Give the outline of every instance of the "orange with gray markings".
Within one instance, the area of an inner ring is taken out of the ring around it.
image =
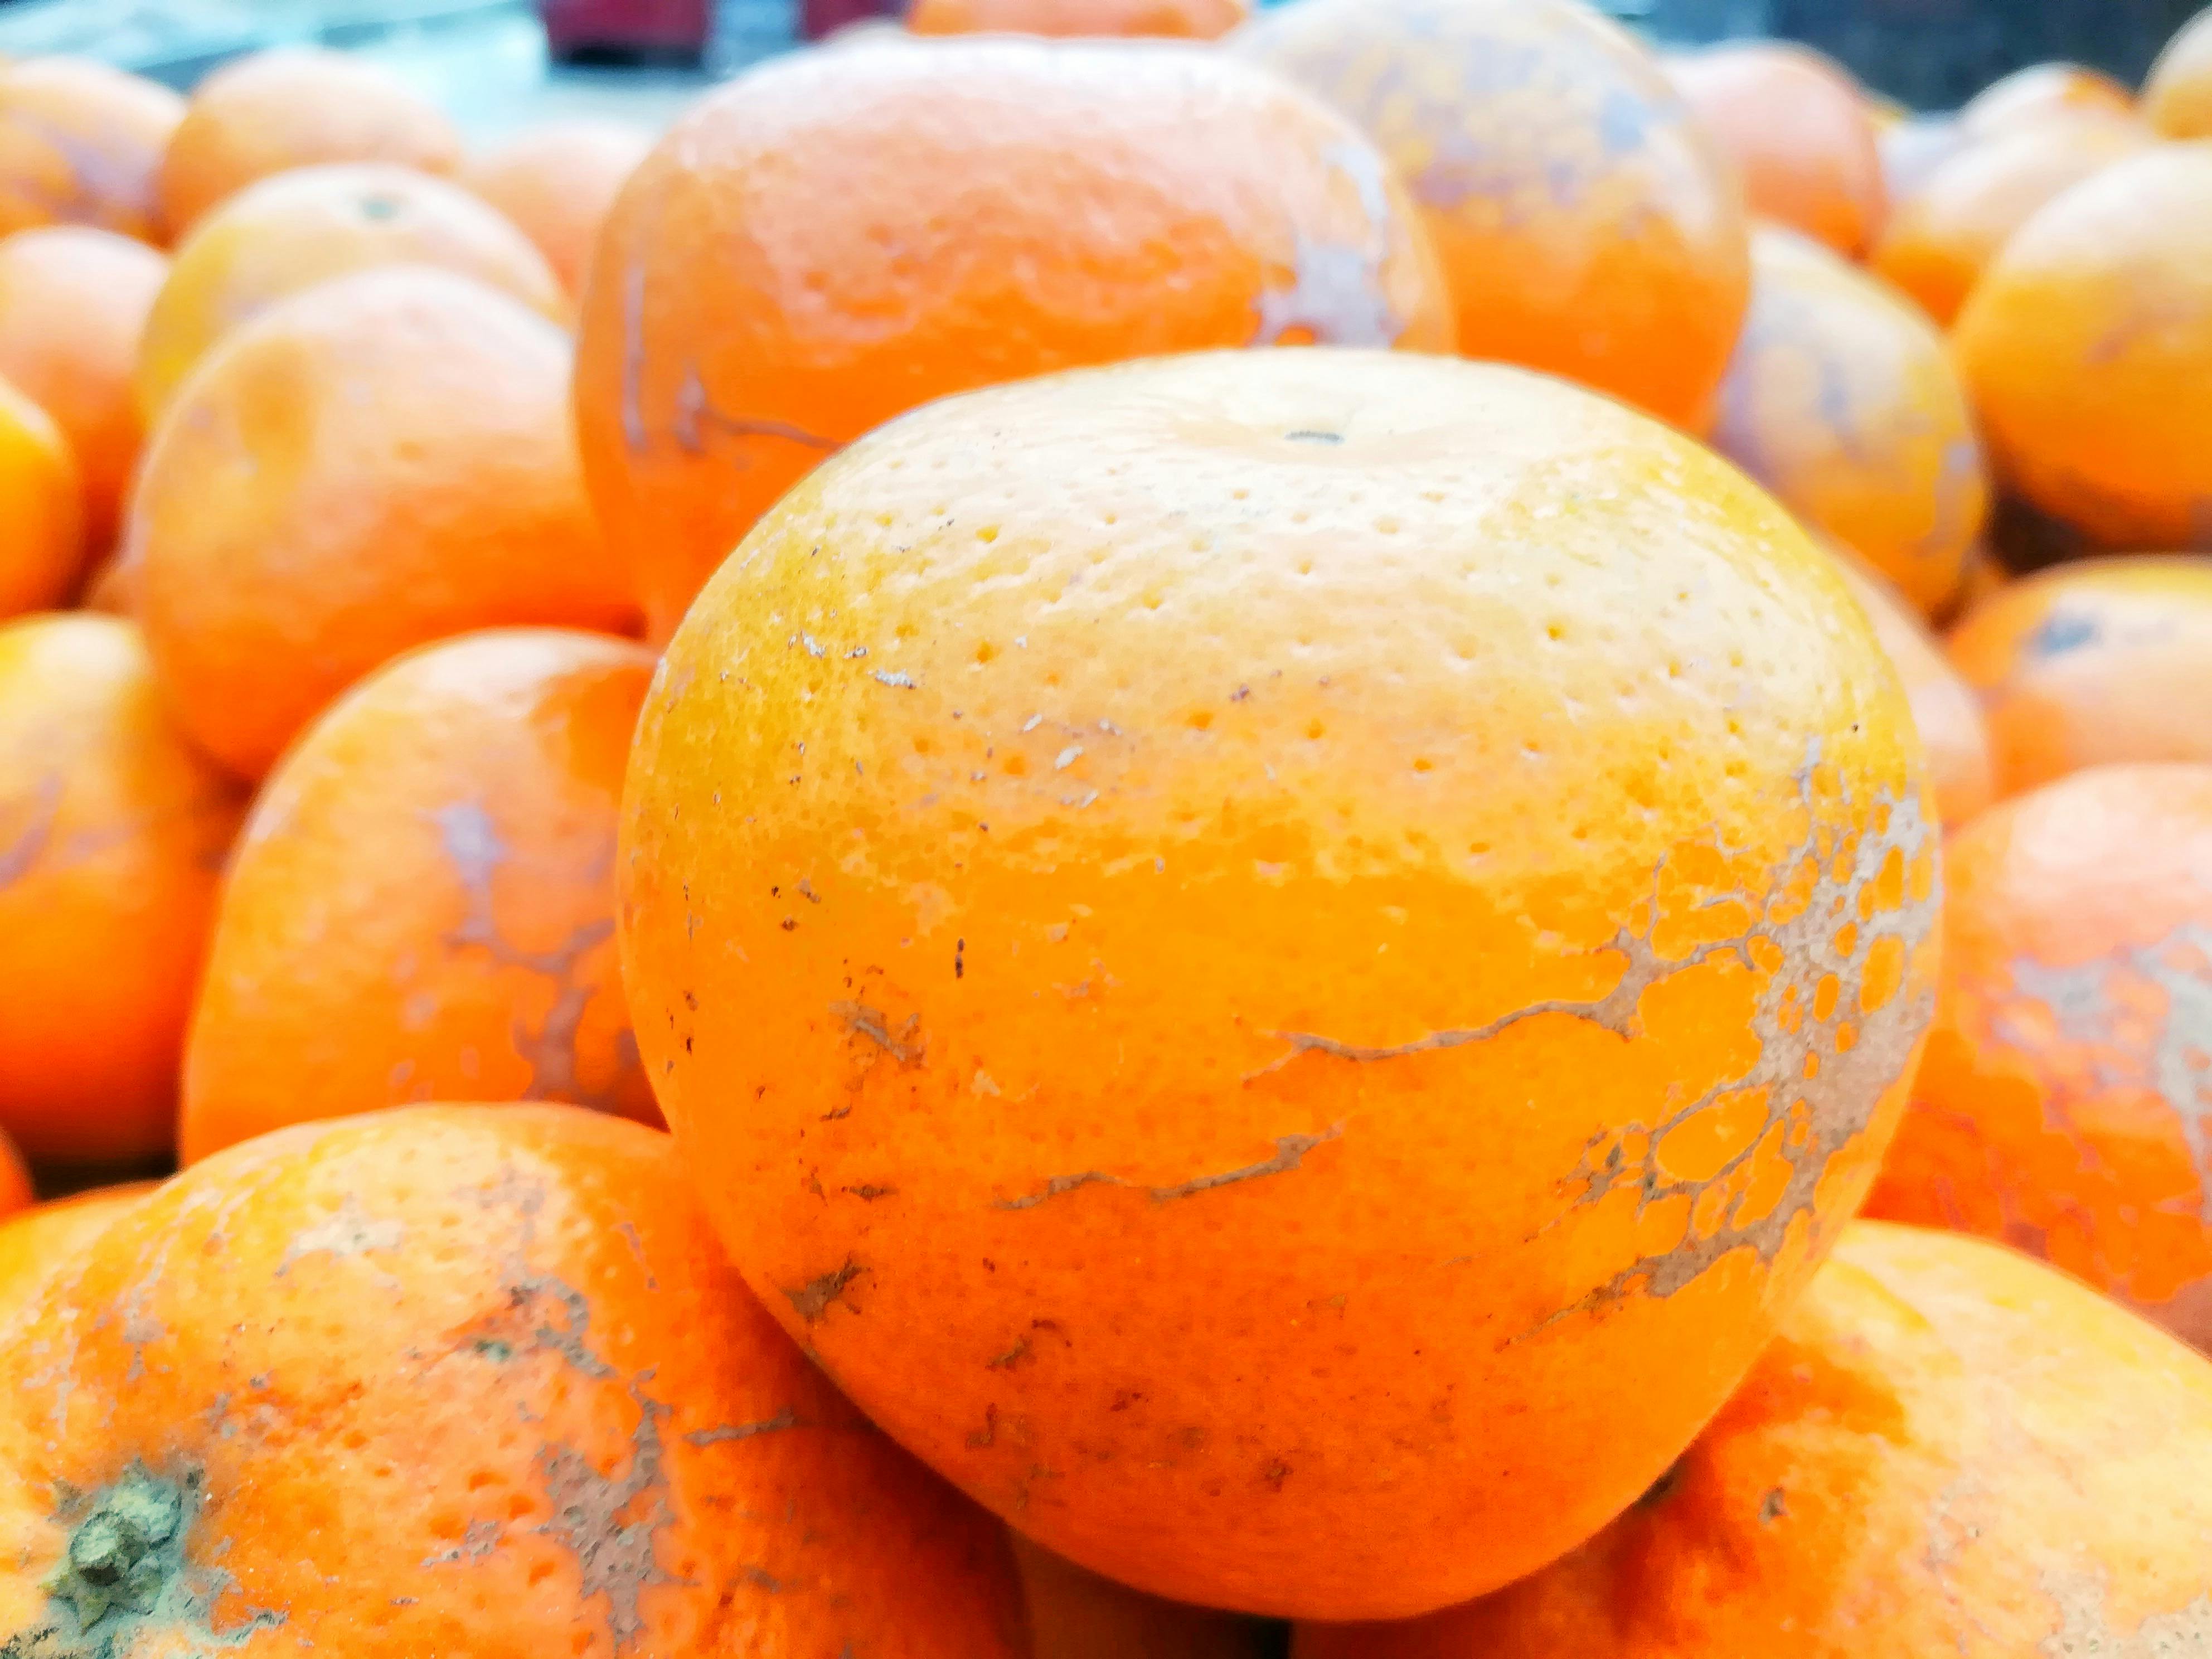
[[[280,1132],[192,1169],[115,1222],[4,1329],[0,1375],[0,1653],[17,1656],[343,1654],[353,1659],[773,1654],[819,1659],[1019,1659],[1026,1651],[1014,1573],[1000,1529],[907,1459],[838,1396],[763,1315],[726,1264],[663,1134],[568,1107],[426,1108]]]
[[[1593,1534],[1675,1457],[1741,1376],[1872,1176],[1929,1008],[1938,837],[1904,692],[1827,557],[1732,466],[1646,417],[1544,376],[1413,353],[1221,353],[1066,374],[941,402],[864,439],[786,498],[701,597],[657,673],[631,765],[620,859],[625,973],[648,1073],[748,1281],[876,1420],[1049,1548],[1157,1595],[1249,1611],[1340,1617],[1410,1615],[1496,1587]]]

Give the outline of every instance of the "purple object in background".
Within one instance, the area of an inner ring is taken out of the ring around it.
[[[703,59],[713,28],[712,0],[536,0],[545,31],[549,54],[559,62],[662,62],[696,65]]]
[[[845,26],[871,19],[896,17],[903,14],[902,0],[804,0],[800,26],[805,38],[816,41]]]

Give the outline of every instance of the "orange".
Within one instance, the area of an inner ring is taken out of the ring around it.
[[[253,53],[218,69],[198,85],[162,156],[159,177],[161,215],[170,236],[182,236],[215,206],[263,178],[296,168],[329,163],[378,162],[447,174],[458,170],[464,156],[460,135],[445,114],[380,67],[342,52],[289,46]]]
[[[149,425],[200,357],[222,337],[285,297],[337,276],[394,262],[428,264],[478,279],[557,322],[568,319],[568,306],[554,272],[528,239],[493,209],[457,185],[396,167],[363,165],[299,169],[247,189],[206,218],[183,243],[146,323],[135,375],[137,398]]]
[[[1539,368],[1616,395],[1682,427],[1701,429],[1742,319],[1748,291],[1747,232],[1720,161],[1647,51],[1580,0],[1306,0],[1263,16],[1234,38],[1232,46],[1320,91],[1370,131],[1407,181],[1443,260],[1456,304],[1461,354]]]
[[[1768,228],[1754,238],[1754,295],[1744,332],[1723,389],[1712,441],[1808,524],[1850,547],[1928,615],[1938,611],[1960,586],[1966,559],[1988,516],[1989,487],[1974,418],[1941,335],[1894,291],[1802,235]]]
[[[1968,552],[1962,584],[1949,611],[1939,620],[1948,623],[2010,585],[2014,576],[1993,550],[1987,537]]]
[[[1896,215],[1942,165],[1970,145],[1954,117],[1921,116],[1877,130],[1877,142],[1886,208],[1885,222]]]
[[[635,616],[627,585],[605,549],[586,500],[568,418],[568,343],[556,327],[486,286],[440,270],[396,266],[365,271],[298,295],[233,333],[185,386],[149,444],[133,506],[125,556],[137,564],[140,607],[166,695],[191,737],[241,777],[258,778],[313,715],[361,676],[409,647],[482,627],[526,623],[623,630]]]
[[[729,1654],[1013,1659],[1024,1653],[1018,1589],[1002,1535],[871,1429],[774,1327],[722,1258],[665,1135],[569,1107],[421,1109],[285,1131],[196,1166],[114,1221],[10,1326],[0,1371],[0,1651],[347,1655],[349,1659],[530,1659]]]
[[[1849,258],[1863,256],[1880,227],[1885,210],[1881,161],[1876,135],[1860,88],[1846,70],[1820,53],[1792,43],[1736,42],[1667,59],[1667,71],[1738,173],[1751,212],[1801,230]]]
[[[555,630],[503,630],[468,635],[404,655],[356,687],[310,727],[261,791],[227,882],[186,1049],[179,1148],[187,1163],[283,1125],[470,1091],[480,1100],[562,1099],[659,1122],[627,1019],[612,939],[615,811],[631,732],[653,664],[648,653],[627,641]]]
[[[1948,644],[1952,660],[1984,699],[1992,735],[2000,794],[2014,794],[2087,767],[2122,762],[2212,761],[2212,557],[2142,556],[2063,565],[2014,582],[1970,611],[1957,623]]]
[[[142,438],[142,425],[131,386],[137,345],[149,309],[167,271],[167,261],[153,249],[116,234],[89,228],[57,227],[22,231],[0,240],[0,374],[46,410],[66,438],[80,473],[86,543],[94,551],[104,551],[114,539],[123,496]]]
[[[1954,331],[1954,350],[2002,471],[2029,503],[2106,545],[2142,549],[2212,545],[2212,144],[2164,144],[2110,165],[2037,211],[1996,255],[1960,314]]]
[[[0,1328],[15,1314],[34,1303],[46,1286],[66,1270],[74,1258],[116,1219],[155,1188],[151,1182],[95,1189],[21,1210],[0,1220]],[[27,1204],[30,1194],[26,1182],[15,1204]],[[0,1212],[15,1206],[0,1198]]]
[[[654,637],[671,633],[695,593],[761,514],[825,455],[896,413],[945,393],[1063,368],[1212,345],[1314,342],[1441,349],[1450,341],[1449,302],[1415,217],[1380,155],[1315,100],[1228,58],[1190,46],[990,40],[794,55],[750,70],[681,119],[626,185],[600,241],[579,337],[575,399],[585,466],[603,524],[633,564]]]
[[[112,617],[63,614],[0,623],[0,1126],[39,1160],[79,1164],[127,1161],[163,1152],[173,1142],[176,1077],[187,1012],[214,911],[218,872],[242,807],[230,783],[184,743],[162,711],[137,628]]]
[[[652,147],[653,135],[624,123],[593,118],[548,122],[526,130],[465,167],[460,181],[526,233],[541,252],[569,295],[580,295],[598,234],[623,183]]]
[[[1974,143],[1935,169],[1913,197],[1896,208],[1871,258],[1875,270],[1911,295],[1939,323],[1948,326],[1981,274],[2016,230],[2045,204],[2111,163],[2142,150],[2151,142],[2148,133],[2130,121],[2081,116],[2042,121]]]
[[[2138,1319],[2045,1267],[1980,1243],[1913,1229],[1854,1223],[1746,1384],[1686,1458],[1599,1539],[1548,1570],[1488,1601],[1410,1626],[1304,1631],[1293,1650],[1297,1659],[1726,1659],[1780,1652],[1798,1659],[1952,1655],[1966,1659],[2191,1655],[2212,1640],[2212,1576],[2201,1540],[2212,1521],[2212,1365]]]
[[[2212,1085],[2204,1065],[2212,1006],[2212,766],[2172,764],[2094,768],[1998,805],[1953,839],[1949,849],[1944,966],[1937,1020],[1908,1115],[1870,1204],[1872,1213],[2002,1237],[2136,1305],[2200,1346],[2212,1343],[2212,1156],[2204,1137]]]
[[[0,379],[0,620],[63,605],[76,592],[84,570],[83,508],[79,471],[65,437],[47,413],[5,379]]]
[[[1160,1601],[1098,1577],[1014,1534],[1011,1541],[1024,1587],[1031,1632],[1031,1659],[1261,1659],[1267,1651],[1261,1623],[1235,1615]],[[0,1247],[4,1247],[5,1231],[0,1229]]]
[[[2172,38],[2153,68],[2142,93],[2142,115],[2160,136],[2172,139],[2212,138],[2212,8],[2197,15]]]
[[[2047,63],[2027,67],[1996,81],[1967,102],[1958,113],[1962,127],[1970,137],[1978,139],[2033,125],[2050,119],[2081,114],[2132,115],[2136,101],[2126,87],[2102,72],[2069,63]]]
[[[162,153],[184,112],[184,100],[162,85],[88,59],[52,57],[0,64],[0,234],[53,222],[87,224],[151,240],[157,231],[155,177]]]
[[[1976,816],[1995,799],[1994,770],[1989,732],[1975,692],[1947,656],[1921,616],[1892,584],[1839,549],[1838,567],[1900,678],[1927,756],[1930,785],[1940,818],[1946,830],[1954,829]]]
[[[1653,420],[1544,376],[1408,353],[1217,353],[1042,379],[939,403],[860,441],[793,490],[711,582],[670,647],[640,723],[618,854],[625,979],[649,1077],[747,1281],[872,1418],[1047,1547],[1148,1593],[1243,1611],[1339,1618],[1409,1615],[1496,1587],[1588,1537],[1658,1475],[1734,1386],[1872,1175],[1927,1015],[1937,842],[1905,697],[1832,562],[1731,466]]]
[[[1211,40],[1224,33],[1250,14],[1251,0],[913,0],[907,15],[907,27],[917,34],[942,35],[987,31],[1018,32],[1051,36],[1163,36]]]
[[[0,1218],[9,1216],[30,1205],[34,1196],[31,1178],[13,1144],[3,1131],[0,1131]],[[4,1227],[0,1227],[0,1248],[3,1248],[9,1234]],[[0,1267],[4,1267],[4,1257],[0,1257]]]

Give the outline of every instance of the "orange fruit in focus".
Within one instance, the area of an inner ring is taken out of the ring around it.
[[[219,338],[286,297],[334,277],[391,264],[429,264],[480,280],[556,321],[567,322],[569,308],[553,270],[526,235],[492,208],[456,185],[391,166],[337,166],[298,170],[246,190],[206,219],[182,245],[149,317],[141,343],[135,380],[140,407],[150,426],[193,366]]]
[[[1748,287],[1747,233],[1721,163],[1646,50],[1580,0],[1309,0],[1262,16],[1233,39],[1234,48],[1316,89],[1372,132],[1408,185],[1443,260],[1457,308],[1461,354],[1528,365],[1619,396],[1684,428],[1701,428],[1742,319]]]
[[[2039,210],[2002,248],[1960,312],[1953,331],[1954,351],[2002,473],[2027,502],[2111,547],[2212,547],[2212,142],[2161,145],[2112,164]]]
[[[1411,1625],[1301,1631],[1296,1659],[1729,1659],[1779,1651],[1800,1659],[1895,1656],[2185,1655],[2212,1636],[2212,1577],[2199,1540],[2212,1521],[2212,1365],[2155,1329],[2050,1269],[1981,1243],[1914,1229],[1855,1222],[1738,1393],[1681,1462],[1600,1537],[1555,1565],[1488,1600]]]
[[[173,1143],[175,1081],[186,1018],[213,914],[220,867],[242,807],[232,785],[183,742],[161,708],[138,629],[118,618],[57,614],[0,624],[0,1126],[36,1159],[76,1164],[120,1162],[161,1153]]]
[[[2203,1127],[2212,1106],[2212,1075],[2202,1062],[2212,1046],[2212,766],[2179,764],[2094,768],[1998,805],[1953,838],[1948,851],[1944,966],[1937,1020],[1906,1119],[1870,1202],[1870,1213],[2002,1237],[2132,1303],[2199,1346],[2212,1344],[2212,1159]]]
[[[76,592],[84,569],[83,508],[79,471],[64,436],[46,412],[4,379],[0,379],[0,621],[28,612],[61,606]]]
[[[1754,215],[1790,226],[1854,259],[1864,253],[1880,227],[1886,209],[1880,148],[1862,91],[1846,70],[1819,52],[1792,44],[1759,41],[1732,43],[1666,59],[1667,72],[1740,176],[1748,207]]]
[[[738,1652],[1009,1659],[1024,1653],[1018,1592],[1002,1534],[873,1431],[780,1334],[725,1263],[664,1134],[570,1108],[417,1109],[287,1131],[196,1166],[117,1219],[11,1326],[0,1364],[0,1536],[11,1571],[0,1583],[0,1638],[27,1653],[92,1651],[81,1632],[144,1652],[233,1651],[248,1659],[313,1650],[370,1659],[465,1653],[480,1659]],[[116,1534],[137,1540],[130,1603],[106,1599]]]
[[[946,35],[980,32],[1015,32],[1063,37],[1153,36],[1211,40],[1224,34],[1249,15],[1252,0],[913,0],[906,16],[907,27],[919,35]]]
[[[1970,137],[1980,139],[2033,125],[2047,120],[2084,114],[2133,115],[2136,100],[2125,86],[2102,72],[2069,63],[2047,63],[2023,68],[1995,82],[1967,102],[1958,113],[1962,127]]]
[[[2142,114],[2160,136],[2171,139],[2212,138],[2212,8],[2197,15],[2172,39],[2150,72],[2142,93]]]
[[[98,1188],[18,1211],[0,1222],[0,1329],[14,1315],[33,1304],[45,1289],[72,1265],[76,1256],[129,1208],[155,1189],[152,1182]],[[28,1204],[30,1194],[27,1181],[15,1204]],[[0,1198],[0,1212],[15,1207]]]
[[[183,236],[213,207],[265,177],[305,167],[345,162],[386,163],[434,173],[453,173],[464,160],[461,135],[444,113],[382,68],[351,54],[287,46],[256,52],[219,68],[199,83],[163,155],[158,179],[161,218],[171,237]]]
[[[233,333],[187,384],[154,434],[144,459],[127,534],[126,558],[137,564],[139,607],[167,697],[192,737],[241,777],[258,778],[314,714],[362,675],[409,647],[489,625],[550,623],[623,631],[635,618],[627,584],[605,546],[584,495],[568,416],[568,343],[556,327],[482,283],[418,266],[368,270],[297,296]]]
[[[1011,1540],[1028,1607],[1033,1659],[1262,1659],[1262,1625],[1237,1615],[1161,1601],[1089,1572],[1014,1534]]]
[[[227,882],[187,1045],[179,1141],[186,1163],[283,1125],[471,1091],[480,1101],[558,1098],[657,1123],[659,1114],[639,1067],[615,960],[613,865],[617,797],[652,657],[631,642],[550,629],[471,634],[407,654],[358,685],[307,731],[261,791]]]
[[[26,230],[0,240],[0,374],[46,410],[67,439],[81,477],[86,539],[90,548],[104,551],[114,538],[123,495],[142,440],[142,424],[131,386],[137,346],[149,310],[167,272],[167,260],[144,245],[112,233],[78,226]]]
[[[1914,197],[1898,206],[1871,258],[1875,270],[1912,296],[1939,323],[1948,326],[1984,270],[2016,230],[2045,204],[2110,164],[2148,147],[2150,135],[2132,121],[2075,116],[2033,124],[1972,145],[1936,169]]]
[[[624,182],[653,144],[651,133],[623,123],[593,118],[548,122],[526,130],[465,167],[460,182],[529,235],[569,295],[580,295],[599,232]]]
[[[647,696],[624,799],[620,872],[625,978],[649,1077],[748,1282],[875,1420],[1048,1548],[1152,1594],[1241,1610],[1340,1618],[1412,1614],[1496,1587],[1586,1538],[1654,1479],[1733,1387],[1873,1172],[1926,1018],[1937,842],[1905,698],[1832,562],[1731,466],[1652,420],[1544,376],[1408,353],[1217,353],[1039,380],[939,403],[853,445],[768,515],[693,606]]]
[[[1895,292],[1814,242],[1788,231],[1765,228],[1754,238],[1754,290],[1750,313],[1723,392],[1711,440],[1808,524],[1850,546],[1928,615],[1940,609],[1959,587],[1966,558],[1988,517],[1989,486],[1972,413],[1940,334]]]
[[[164,149],[185,112],[184,100],[165,86],[90,59],[48,56],[0,64],[0,236],[31,227],[57,223],[87,224],[151,240],[157,231],[155,176]]]
[[[2114,763],[2212,760],[2212,558],[2144,556],[2102,559],[2057,567],[2012,583],[1962,617],[1947,642],[1951,659],[1983,698],[1993,740],[2000,794],[2014,794],[2084,768]]]
[[[1892,585],[1848,553],[1838,549],[1838,568],[1899,674],[1927,756],[1930,785],[1941,821],[1947,830],[1963,824],[1985,808],[1995,797],[1994,770],[1988,731],[1974,690],[1948,658],[1923,617]]]
[[[989,40],[794,55],[749,71],[681,119],[626,185],[600,241],[579,337],[575,398],[585,465],[603,523],[633,564],[655,637],[672,632],[692,597],[761,514],[825,455],[900,411],[945,393],[1073,366],[1214,345],[1322,343],[1443,349],[1451,339],[1449,301],[1418,222],[1381,156],[1340,118],[1304,94],[1229,58],[1190,46]]]

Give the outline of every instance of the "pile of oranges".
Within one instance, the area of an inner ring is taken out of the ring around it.
[[[755,68],[659,134],[568,122],[472,155],[445,115],[361,62],[290,48],[226,66],[186,99],[89,61],[0,64],[0,1659],[306,1655],[606,1659],[1707,1659],[2212,1653],[2212,38],[2207,12],[2136,91],[2072,65],[2029,69],[1942,117],[1895,109],[1816,53],[1766,42],[1663,56],[1576,0],[919,0],[910,16]]]

